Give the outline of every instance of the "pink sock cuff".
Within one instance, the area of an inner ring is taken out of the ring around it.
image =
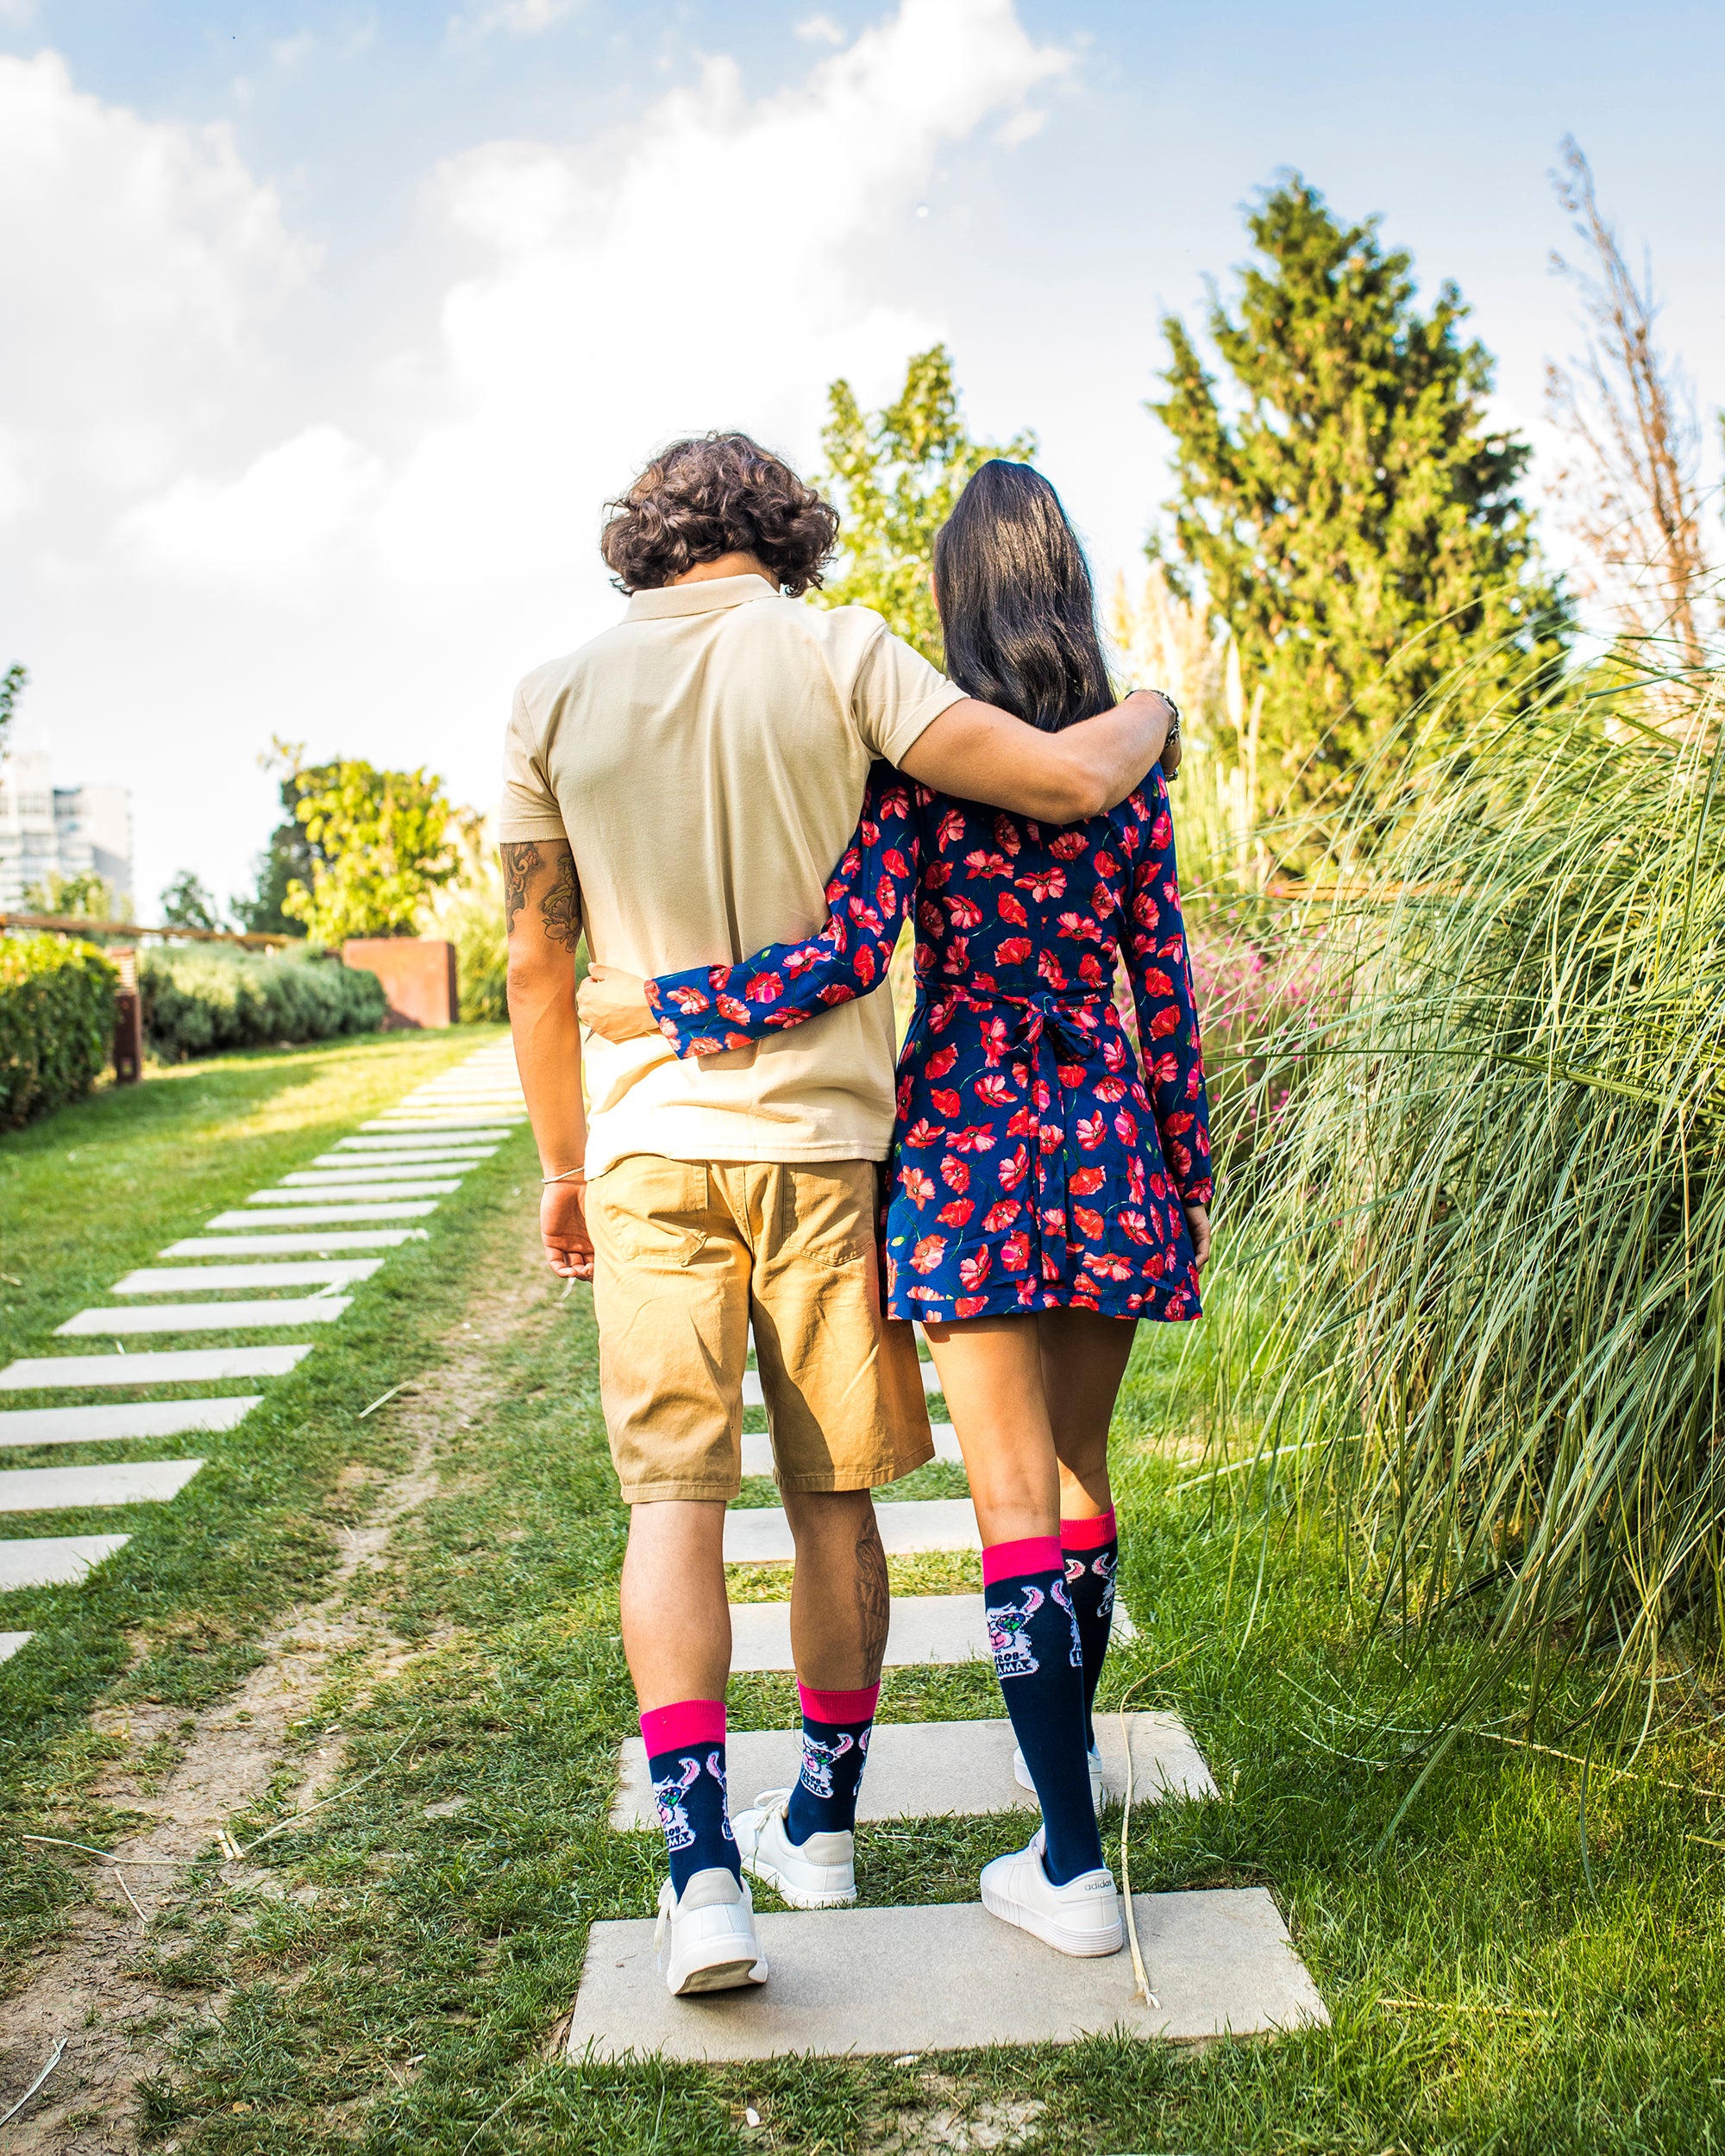
[[[725,1707],[723,1701],[696,1700],[675,1703],[641,1714],[640,1723],[644,1746],[649,1758],[675,1748],[724,1742],[726,1729]]]
[[[982,1556],[984,1586],[991,1586],[1000,1579],[1049,1572],[1063,1572],[1063,1553],[1057,1535],[1031,1537],[985,1547]]]
[[[809,1720],[839,1725],[855,1724],[871,1720],[875,1714],[881,1685],[848,1690],[826,1690],[809,1687],[800,1683],[798,1687],[801,1713]]]
[[[1059,1540],[1063,1550],[1076,1551],[1096,1549],[1118,1538],[1115,1513],[1112,1507],[1094,1518],[1061,1520]]]

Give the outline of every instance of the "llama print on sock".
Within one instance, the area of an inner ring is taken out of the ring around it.
[[[1051,1585],[1051,1596],[1056,1605],[1066,1611],[1070,1628],[1070,1663],[1072,1667],[1082,1670],[1083,1666],[1082,1648],[1076,1610],[1068,1594],[1063,1581],[1057,1578]]]
[[[1115,1598],[1115,1576],[1117,1557],[1113,1552],[1104,1551],[1095,1561],[1090,1570],[1105,1583],[1098,1604],[1098,1617],[1105,1619],[1111,1615]]]
[[[850,1735],[842,1733],[831,1744],[812,1737],[806,1730],[802,1735],[802,1755],[800,1779],[803,1787],[816,1799],[831,1802],[836,1795],[832,1781],[832,1770],[847,1752],[854,1748],[855,1741]]]
[[[724,1839],[734,1842],[735,1838],[728,1814],[728,1784],[723,1752],[716,1749],[709,1753],[706,1761],[706,1771],[718,1783],[719,1793],[719,1814],[721,1829]]]
[[[653,1787],[658,1814],[670,1851],[680,1851],[693,1846],[697,1838],[681,1800],[699,1777],[701,1771],[699,1760],[685,1756],[680,1762],[682,1771],[681,1780],[668,1775],[654,1782]]]
[[[1046,1600],[1041,1589],[1027,1583],[1022,1589],[1023,1606],[986,1607],[986,1619],[989,1640],[998,1677],[1003,1681],[1008,1677],[1034,1674],[1040,1667],[1026,1635],[1029,1620]]]

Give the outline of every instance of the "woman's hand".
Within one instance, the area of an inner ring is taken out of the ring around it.
[[[618,1043],[656,1034],[659,1029],[645,998],[643,978],[614,968],[593,965],[577,994],[577,1012],[581,1022],[608,1042]]]
[[[1211,1252],[1211,1232],[1208,1209],[1203,1205],[1186,1204],[1183,1208],[1194,1250],[1195,1270],[1201,1273],[1207,1263]]]

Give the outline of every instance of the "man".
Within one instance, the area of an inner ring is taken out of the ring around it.
[[[911,1330],[881,1322],[875,1235],[876,1168],[887,1156],[894,1117],[891,1000],[870,997],[755,1047],[681,1061],[662,1038],[588,1042],[586,1121],[573,957],[584,928],[594,961],[648,976],[810,934],[825,917],[825,882],[855,827],[871,760],[884,756],[924,784],[1060,824],[1101,812],[1128,793],[1162,751],[1170,710],[1152,695],[1055,736],[965,696],[865,609],[800,605],[834,542],[837,517],[787,467],[741,435],[677,442],[615,505],[600,547],[630,604],[623,623],[520,684],[509,729],[502,812],[511,1031],[545,1180],[541,1232],[555,1271],[594,1281],[603,1407],[630,1526],[621,1587],[623,1633],[671,1866],[660,1896],[660,1965],[674,1994],[763,1981],[743,1864],[798,1907],[836,1906],[855,1900],[853,1821],[888,1633],[888,1582],[869,1492],[925,1463],[932,1450]],[[724,1507],[739,1489],[742,1384],[751,1317],[780,1487],[797,1550],[790,1626],[803,1712],[804,1773],[731,1823],[726,1814],[724,1701],[731,1643],[722,1565]]]

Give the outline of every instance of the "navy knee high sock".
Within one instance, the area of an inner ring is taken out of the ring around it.
[[[1084,1689],[1082,1650],[1057,1537],[1050,1535],[992,1545],[982,1552],[988,1626],[997,1673],[1013,1726],[1041,1804],[1044,1832],[1044,1864],[1050,1880],[1057,1885],[1104,1865],[1085,1757]]]
[[[1096,1518],[1061,1520],[1060,1543],[1064,1560],[1066,1585],[1076,1618],[1083,1660],[1086,1743],[1095,1747],[1093,1710],[1098,1683],[1109,1645],[1119,1548],[1115,1515],[1112,1508]]]
[[[802,1715],[802,1753],[800,1772],[787,1808],[787,1833],[793,1845],[800,1847],[813,1833],[854,1830],[858,1795],[880,1689],[879,1684],[850,1691],[820,1690],[798,1683]]]
[[[691,1701],[643,1713],[641,1725],[659,1817],[666,1836],[673,1888],[680,1897],[691,1877],[704,1870],[723,1867],[741,1877],[740,1858],[728,1817],[725,1772],[725,1709],[722,1701]]]

